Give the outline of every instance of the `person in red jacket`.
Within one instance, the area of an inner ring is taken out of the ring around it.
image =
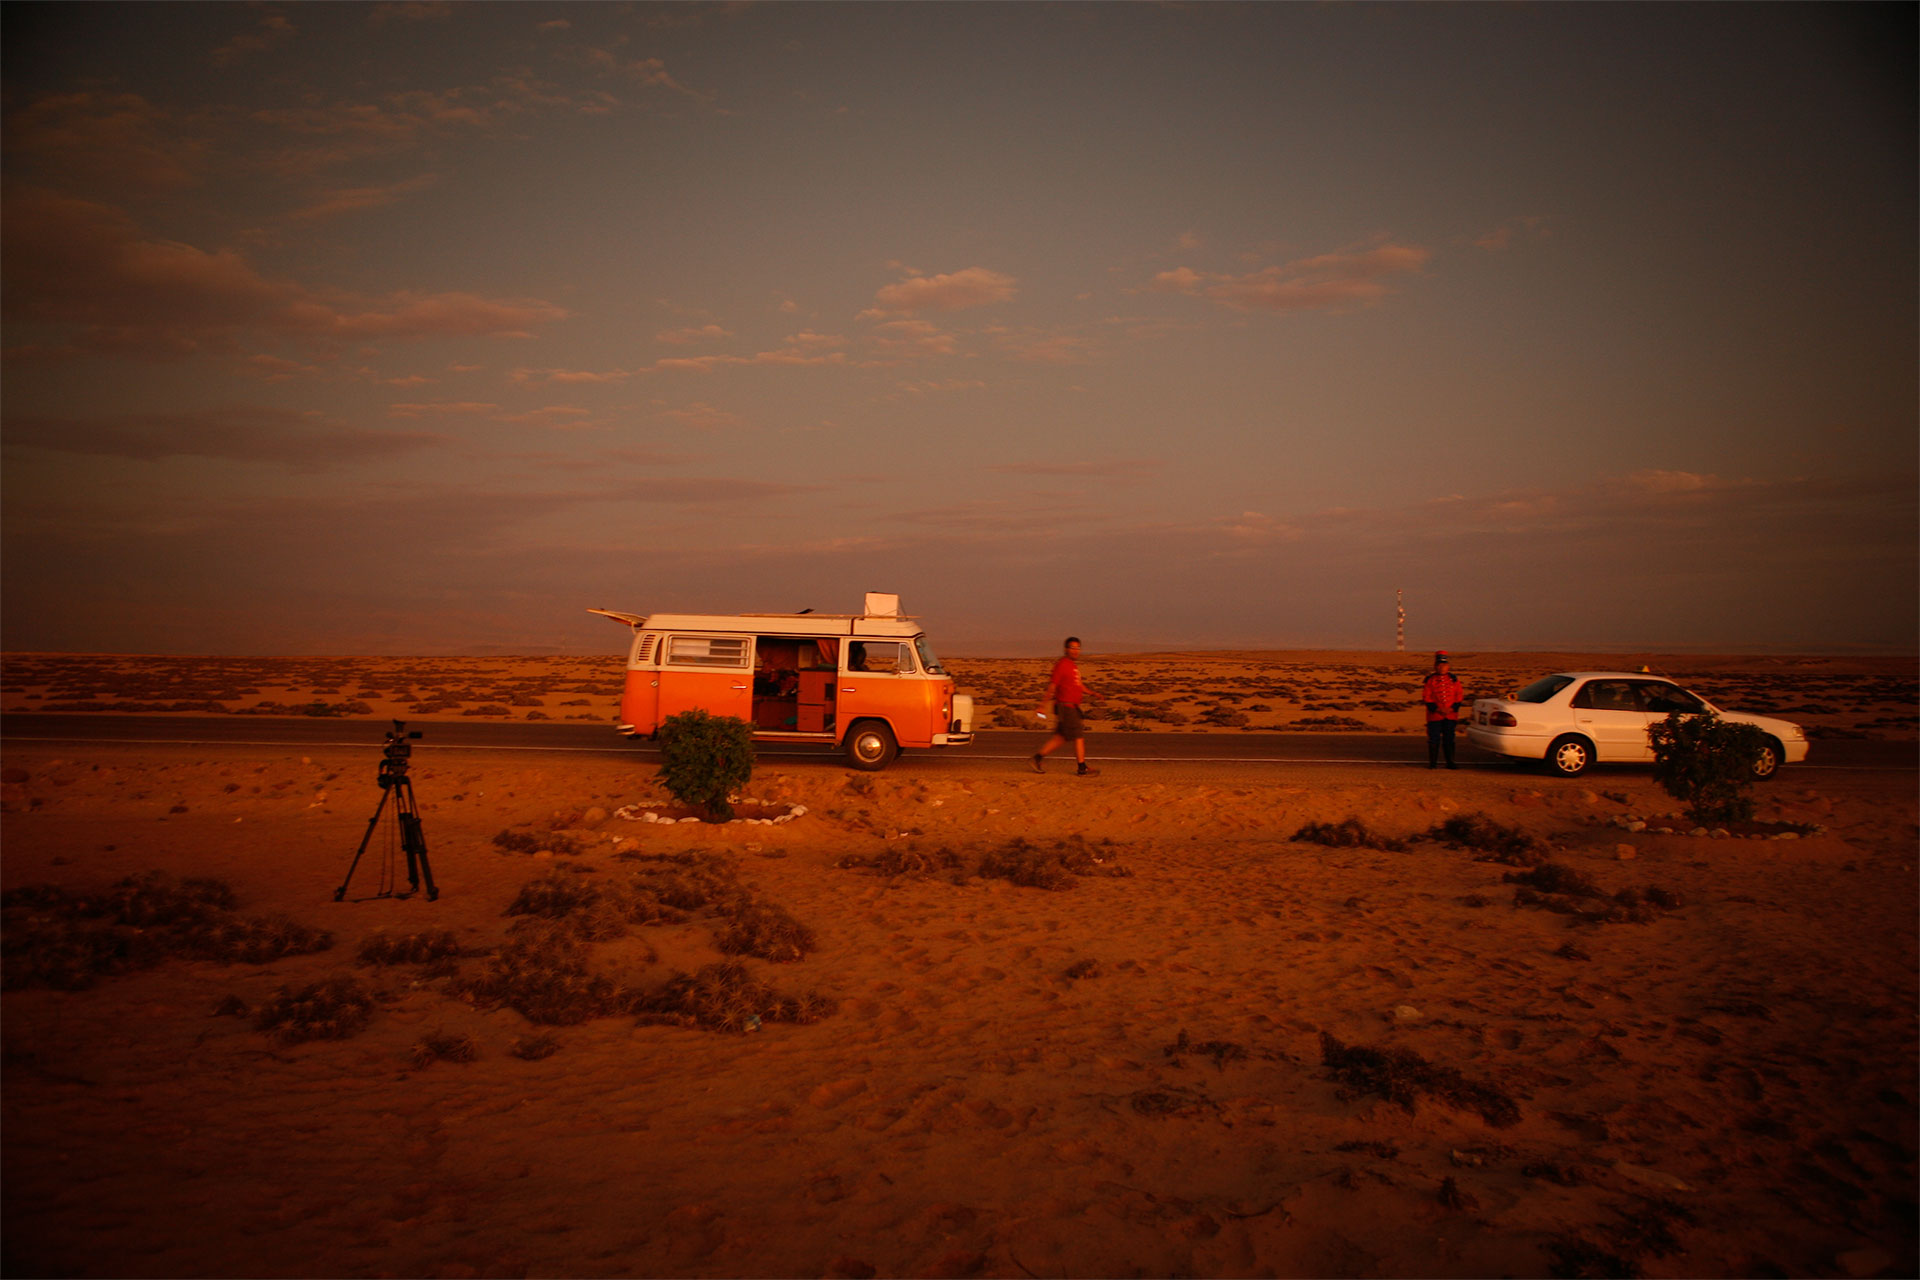
[[[1035,772],[1044,772],[1043,758],[1068,742],[1073,744],[1078,765],[1077,776],[1096,776],[1100,770],[1087,766],[1081,704],[1089,696],[1097,699],[1101,696],[1087,689],[1080,676],[1077,663],[1082,648],[1078,637],[1068,637],[1063,643],[1063,656],[1054,664],[1039,712],[1044,715],[1051,701],[1056,719],[1056,731],[1030,759]]]
[[[1429,769],[1435,769],[1443,750],[1447,769],[1455,769],[1455,732],[1460,707],[1464,700],[1464,686],[1451,674],[1448,654],[1444,650],[1435,653],[1433,670],[1424,683],[1423,698],[1427,713],[1427,724]]]

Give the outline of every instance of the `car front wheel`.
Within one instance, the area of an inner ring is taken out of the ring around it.
[[[1754,760],[1752,774],[1756,780],[1766,780],[1771,778],[1777,773],[1783,758],[1783,751],[1778,743],[1769,739],[1761,748]]]
[[[898,755],[897,743],[888,725],[882,721],[868,720],[855,724],[846,739],[845,748],[849,762],[853,767],[865,771],[877,771],[885,769]]]
[[[1583,773],[1593,761],[1592,745],[1585,739],[1574,735],[1556,739],[1547,752],[1546,763],[1555,774],[1564,777],[1574,777]]]

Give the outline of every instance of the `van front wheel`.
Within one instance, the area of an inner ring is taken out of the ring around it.
[[[845,748],[849,763],[855,768],[865,771],[879,771],[884,769],[897,757],[899,750],[895,737],[885,722],[876,720],[863,720],[855,724],[849,732],[845,741]]]

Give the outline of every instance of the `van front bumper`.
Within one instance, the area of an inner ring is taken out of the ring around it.
[[[973,735],[969,733],[936,733],[931,736],[931,745],[936,746],[962,745],[972,741]]]

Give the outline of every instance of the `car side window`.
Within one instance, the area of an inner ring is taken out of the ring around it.
[[[1637,711],[1641,709],[1631,683],[1624,680],[1592,680],[1585,685],[1573,696],[1572,705],[1578,708],[1617,711]]]
[[[1696,696],[1677,686],[1667,682],[1641,682],[1640,689],[1646,710],[1651,713],[1664,715],[1676,711],[1688,714],[1697,714],[1705,711],[1704,704]]]
[[[849,644],[848,671],[875,674],[912,674],[915,669],[910,647],[893,642],[857,641]]]

